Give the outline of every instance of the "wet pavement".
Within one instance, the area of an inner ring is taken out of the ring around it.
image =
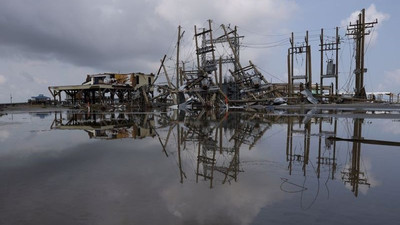
[[[200,111],[188,113],[174,111],[146,113],[111,112],[91,113],[68,111],[55,112],[11,113],[0,117],[0,213],[0,224],[394,224],[398,222],[400,207],[400,180],[398,175],[400,152],[400,115],[396,112],[344,112],[309,110],[303,111],[277,111],[265,113]],[[338,142],[332,137],[341,138]],[[365,140],[375,141],[368,144]]]

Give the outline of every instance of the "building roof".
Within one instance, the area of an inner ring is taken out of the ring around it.
[[[51,98],[43,95],[44,94],[40,94],[37,96],[33,96],[30,98],[37,100],[46,100]]]

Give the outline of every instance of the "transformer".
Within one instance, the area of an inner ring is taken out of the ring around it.
[[[326,75],[335,75],[336,73],[336,66],[333,61],[333,59],[329,59],[327,62],[327,70]]]

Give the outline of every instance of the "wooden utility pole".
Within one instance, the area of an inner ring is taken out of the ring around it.
[[[169,91],[173,90],[174,88],[170,80],[166,69],[164,63],[163,65],[163,60],[161,61],[162,63],[161,68],[163,69],[168,83]],[[176,95],[174,94],[176,93],[170,93],[173,99],[174,104],[178,104]],[[164,58],[165,60],[165,57]]]
[[[308,37],[308,31],[307,29],[305,39],[306,57],[305,74],[305,84],[307,89],[311,89],[311,85],[312,81],[311,76],[311,69],[309,65],[311,55],[309,54],[310,52],[310,47],[308,43],[309,38]]]
[[[234,29],[234,47],[233,51],[234,51],[238,61],[240,61],[239,43],[239,38],[240,38],[237,33],[237,26],[235,26]],[[236,70],[238,69],[235,63],[234,67],[235,65],[234,69]]]
[[[289,97],[293,96],[294,92],[294,80],[304,80],[305,85],[307,89],[311,91],[312,85],[311,58],[311,46],[309,45],[308,32],[309,31],[306,31],[305,42],[297,47],[294,43],[294,35],[292,31],[290,42],[291,46],[288,50],[288,87]],[[305,54],[305,74],[303,75],[294,75],[294,55],[297,54]]]
[[[182,61],[182,67],[180,71],[180,86],[184,85],[183,84],[183,80],[185,79],[186,81],[187,79],[185,76],[185,72],[184,74],[185,68],[185,62]]]
[[[339,68],[338,66],[339,58],[339,52],[338,52],[340,48],[340,42],[339,29],[340,28],[336,27],[336,62],[335,69],[336,73],[335,88],[335,95],[338,95],[338,76],[339,70],[338,72]],[[322,86],[322,83],[321,84]]]
[[[198,53],[198,48],[199,50],[197,37],[198,35],[197,31],[197,27],[198,26],[194,25],[194,31],[195,35],[194,36],[196,49],[196,53],[197,59],[196,57],[197,61],[197,66],[199,70],[200,68],[200,60],[199,56],[200,57]]]
[[[355,98],[361,98],[366,99],[366,94],[364,84],[364,74],[367,70],[364,67],[364,56],[365,52],[364,48],[365,44],[365,36],[370,34],[369,28],[373,28],[375,24],[379,23],[377,19],[373,22],[365,23],[365,9],[362,9],[361,13],[358,15],[358,19],[354,25],[350,21],[350,25],[347,27],[347,31],[346,35],[351,36],[355,39],[356,44],[355,69],[354,74],[355,72]]]
[[[210,32],[209,37],[210,35],[210,45],[213,50],[214,48],[214,46],[212,32],[212,23],[211,25],[212,21],[210,20],[208,20],[209,24],[209,28]],[[213,51],[211,51],[212,55],[212,63],[214,64],[216,63],[215,56],[215,52]],[[214,71],[214,75],[215,83],[218,83],[217,75],[217,71],[215,69]],[[205,39],[204,42],[206,41]]]
[[[202,76],[206,77],[207,76],[213,72],[215,81],[217,81],[216,64],[215,59],[215,55],[214,51],[215,51],[214,41],[212,38],[212,31],[211,20],[209,20],[209,27],[207,31],[204,27],[202,32],[198,33],[197,34],[197,30],[196,26],[194,26],[195,30],[195,39],[196,49],[197,61],[198,69],[202,72]],[[200,48],[199,43],[198,38],[201,37],[201,46]],[[211,58],[208,56],[207,58],[207,54],[211,54]]]
[[[228,35],[231,33],[228,33],[226,27],[225,29],[225,25],[222,24],[221,27],[223,28],[225,36],[226,36],[229,46],[232,50],[234,58],[235,66],[235,70],[242,70],[242,67],[239,59],[239,55],[238,46],[236,46],[237,41],[234,41],[235,45],[232,44],[230,40],[230,36]],[[234,38],[235,40],[237,39],[236,28],[235,26],[235,29],[234,34],[235,34]]]
[[[293,67],[294,55],[292,54],[294,47],[294,34],[292,31],[291,36],[291,38],[289,39],[291,46],[288,50],[288,56],[287,60],[288,66],[288,96],[291,97],[292,97],[293,91],[293,84],[292,80],[293,74]]]
[[[182,38],[183,32],[181,35],[181,26],[178,26],[178,33],[177,48],[176,65],[176,87],[178,90],[179,86],[179,79],[180,81],[179,77],[180,75],[179,62],[180,45],[181,36]]]
[[[219,88],[222,89],[222,58],[220,55],[219,62]]]

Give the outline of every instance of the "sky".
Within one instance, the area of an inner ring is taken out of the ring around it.
[[[12,95],[12,102],[24,102],[32,96],[43,94],[50,96],[48,86],[81,84],[88,74],[111,72],[127,73],[132,72],[157,73],[161,59],[165,53],[168,57],[169,69],[173,74],[173,63],[177,38],[177,28],[180,24],[184,33],[181,50],[181,59],[189,64],[193,56],[193,26],[204,27],[211,18],[216,33],[221,32],[220,24],[237,26],[239,34],[245,36],[242,41],[241,56],[242,63],[246,63],[250,60],[257,66],[268,80],[274,82],[287,82],[286,56],[289,45],[290,32],[294,32],[296,44],[304,41],[305,31],[309,31],[312,56],[313,83],[319,82],[320,54],[318,50],[320,29],[324,28],[325,35],[334,36],[334,27],[339,27],[342,40],[339,63],[339,88],[343,91],[353,91],[354,76],[351,71],[355,69],[351,59],[353,51],[353,41],[346,35],[346,26],[352,21],[362,8],[366,9],[367,22],[378,19],[378,23],[372,30],[366,42],[365,66],[368,70],[365,79],[366,91],[390,91],[396,94],[400,92],[400,66],[396,55],[400,47],[394,43],[400,35],[400,30],[396,28],[400,22],[399,14],[400,2],[393,0],[344,0],[330,1],[308,0],[301,1],[285,0],[205,0],[201,1],[189,0],[148,0],[140,1],[118,0],[0,0],[0,103],[9,103]],[[304,59],[298,57],[296,61],[300,71]]]

